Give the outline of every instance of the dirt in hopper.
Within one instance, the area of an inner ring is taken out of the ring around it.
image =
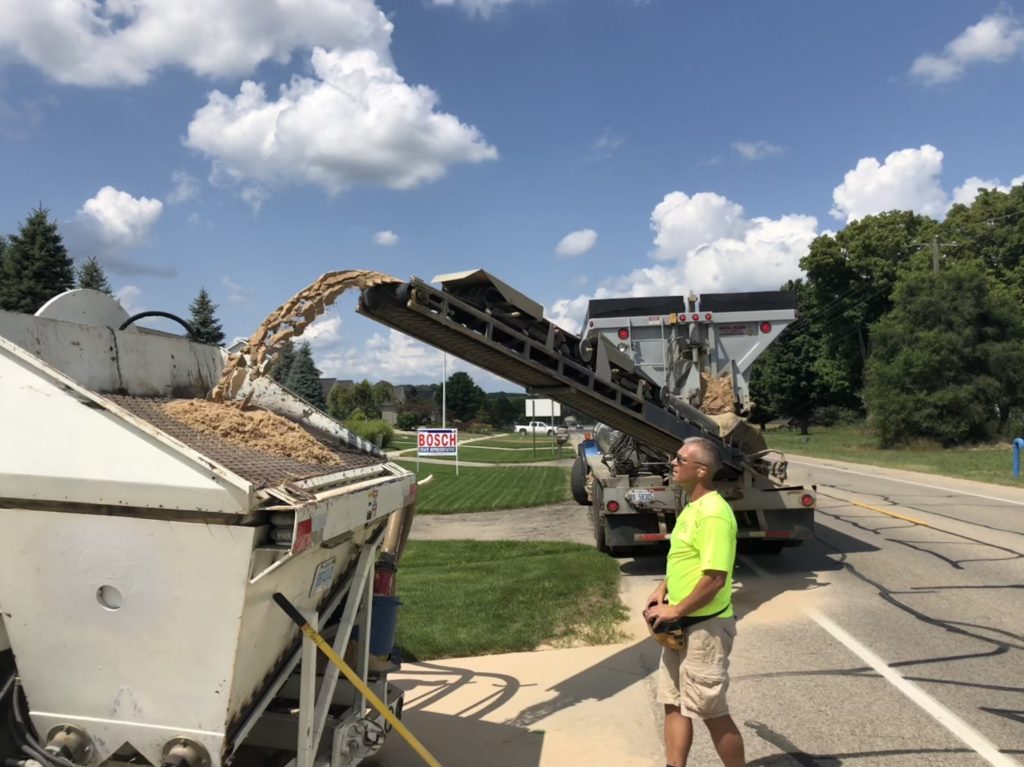
[[[324,466],[339,464],[339,458],[299,426],[276,414],[268,411],[253,409],[244,411],[230,404],[223,404],[202,400],[176,400],[163,405],[163,410],[171,417],[197,432],[215,435],[234,445],[255,449],[306,463]]]
[[[731,376],[728,371],[717,378],[705,373],[701,373],[703,394],[700,410],[709,415],[718,415],[735,412],[735,396]]]

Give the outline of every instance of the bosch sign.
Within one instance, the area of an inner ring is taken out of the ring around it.
[[[458,455],[458,433],[456,429],[418,429],[417,434],[417,456],[445,455]]]

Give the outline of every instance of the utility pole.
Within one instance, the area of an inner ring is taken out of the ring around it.
[[[443,352],[442,373],[442,428],[445,428],[446,424],[446,381],[447,377],[446,370],[446,353]]]
[[[949,247],[954,247],[959,244],[955,242],[939,243],[937,235],[933,235],[930,245],[932,253],[932,260],[933,272],[937,273],[939,270],[939,265],[941,257],[940,247],[948,248]]]

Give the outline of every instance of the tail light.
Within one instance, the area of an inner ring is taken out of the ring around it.
[[[626,328],[620,328],[617,333],[619,340],[628,340],[630,336],[630,331]]]
[[[760,332],[765,334],[769,333],[772,329],[772,324],[767,321],[762,321],[759,326]]]
[[[608,511],[614,513],[618,511],[620,507],[619,502],[612,500],[607,503],[606,507]]]
[[[801,504],[805,507],[810,507],[814,505],[815,499],[813,495],[809,494],[802,495],[800,500]]]

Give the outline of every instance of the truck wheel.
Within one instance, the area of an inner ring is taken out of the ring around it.
[[[587,481],[588,467],[581,457],[578,456],[574,462],[571,470],[570,481],[571,491],[574,499],[581,505],[591,505],[592,501],[587,491]]]
[[[611,554],[611,551],[607,545],[603,520],[599,511],[596,507],[592,507],[591,515],[594,529],[595,543],[597,550],[603,553]]]

